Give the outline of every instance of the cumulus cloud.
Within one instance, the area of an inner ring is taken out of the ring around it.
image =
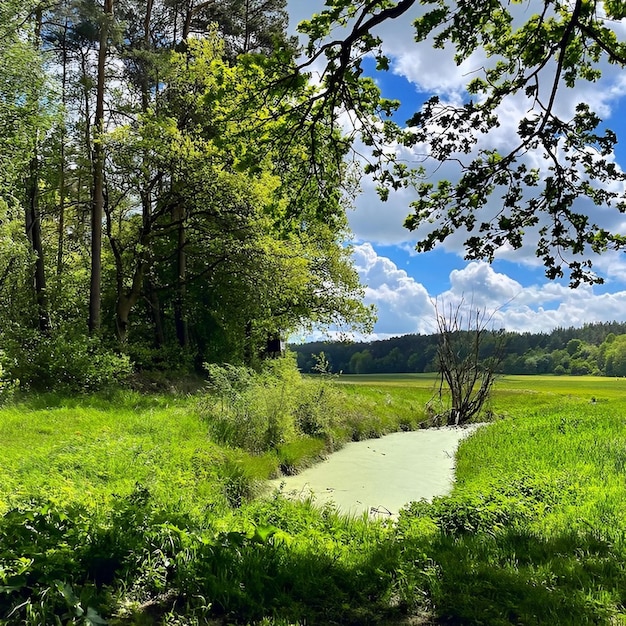
[[[366,301],[377,306],[379,320],[372,338],[379,338],[408,333],[432,334],[435,327],[435,307],[455,306],[464,302],[467,309],[480,309],[493,316],[492,327],[521,332],[548,332],[557,327],[581,326],[586,323],[602,321],[626,321],[626,291],[597,294],[591,286],[572,290],[560,284],[551,282],[525,287],[505,274],[497,272],[489,264],[482,262],[470,262],[464,268],[451,271],[449,278],[449,288],[438,293],[429,293],[424,286],[401,269],[389,258],[379,255],[369,242],[354,247],[353,258],[362,281],[366,286]]]
[[[504,274],[496,272],[491,266],[483,262],[472,262],[460,270],[453,270],[450,275],[450,289],[436,296],[439,301],[457,303],[464,299],[467,306],[482,309],[492,315],[495,326],[518,332],[547,332],[557,327],[581,326],[586,323],[602,321],[626,321],[626,291],[598,294],[590,285],[573,290],[561,284],[551,282],[525,287]]]
[[[400,18],[382,23],[374,32],[382,37],[384,50],[392,59],[391,71],[405,77],[418,91],[439,94],[443,102],[458,103],[468,81],[490,63],[480,50],[459,65],[455,64],[453,48],[435,49],[427,42],[415,45],[412,21],[425,9],[418,2],[409,12]],[[429,227],[425,226],[413,234],[404,229],[403,224],[415,195],[406,190],[392,194],[388,203],[381,203],[376,194],[375,184],[366,177],[362,182],[362,192],[356,202],[357,210],[350,215],[350,223],[358,241],[372,241],[376,243],[405,245],[424,236]],[[556,103],[556,111],[565,118],[571,116],[577,103],[586,102],[604,118],[610,118],[621,99],[626,93],[626,78],[620,68],[605,65],[601,79],[596,83],[579,82],[573,89],[560,86]],[[532,102],[523,94],[517,94],[503,103],[499,112],[500,125],[486,136],[479,136],[475,151],[469,155],[457,155],[467,162],[480,148],[495,148],[505,152],[518,144],[517,127],[520,119],[528,115]],[[536,252],[539,228],[548,222],[542,220],[538,227],[528,229],[524,247],[514,251],[505,246],[495,255],[499,258],[507,259],[531,266],[537,266]],[[592,214],[599,226],[613,232],[623,232],[626,225],[618,211],[604,207],[595,207],[585,197],[577,200],[578,211]],[[290,0],[287,4],[295,27],[296,22],[324,9],[324,0],[312,0],[304,4],[300,0]],[[458,164],[452,162],[441,165],[434,163],[429,175],[433,182],[442,179],[455,180],[461,174]],[[429,150],[424,146],[418,146],[411,151],[397,147],[400,158],[410,164],[420,164]],[[460,232],[441,245],[446,250],[463,256],[466,233]],[[541,152],[529,153],[524,157],[530,167],[546,168],[547,164]],[[496,191],[489,206],[484,209],[480,219],[484,220],[499,211],[501,202]],[[626,275],[626,261],[613,257],[611,264],[612,275]],[[544,91],[551,89],[553,68],[547,67],[543,72],[541,87]],[[527,6],[521,5],[510,9],[516,12],[518,22],[527,19]],[[606,265],[596,256],[594,263],[601,272]],[[626,26],[618,23],[615,28],[625,30]]]
[[[493,302],[505,303],[510,301],[518,296],[521,290],[521,285],[516,281],[503,274],[497,273],[490,266],[483,262],[471,262],[463,270],[453,270],[450,275],[451,293],[458,297],[464,294],[471,294],[471,299],[477,307],[493,307]]]
[[[366,286],[365,301],[376,306],[378,313],[378,321],[376,325],[376,336],[387,336],[411,333],[429,333],[433,331],[434,313],[433,304],[426,289],[403,270],[398,268],[390,259],[378,255],[370,243],[364,243],[354,247],[353,255],[354,263],[362,282]]]

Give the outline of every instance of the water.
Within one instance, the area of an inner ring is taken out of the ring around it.
[[[353,515],[367,513],[374,516],[394,517],[402,507],[412,501],[431,498],[450,492],[454,478],[454,456],[460,441],[476,429],[476,425],[463,428],[451,427],[396,433],[377,439],[350,443],[324,461],[296,475],[270,481],[272,490],[282,487],[284,494],[305,498],[311,495],[319,506],[332,501],[342,513]]]

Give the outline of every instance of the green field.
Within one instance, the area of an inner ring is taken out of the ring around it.
[[[265,478],[312,463],[323,452],[352,440],[420,426],[437,383],[433,375],[342,376],[335,381],[288,376],[262,379],[241,390],[209,396],[145,396],[125,391],[106,396],[70,398],[54,395],[21,397],[0,410],[0,624],[276,624],[407,624],[421,622],[465,624],[625,624],[626,618],[626,380],[585,377],[503,377],[498,381],[489,411],[495,422],[463,441],[457,456],[457,484],[449,496],[408,506],[396,524],[340,517],[332,508],[289,502],[279,495],[259,498]]]
[[[583,397],[587,394],[594,396],[616,397],[620,394],[626,392],[626,378],[618,378],[587,376],[565,376],[543,375],[526,376],[503,375],[498,378],[496,384],[496,392],[504,392],[508,390],[517,390],[578,396]],[[414,389],[435,390],[438,386],[438,377],[435,373],[425,374],[408,374],[375,374],[363,375],[351,374],[347,375],[343,374],[337,378],[337,382],[348,385],[362,385],[376,387],[407,387]]]

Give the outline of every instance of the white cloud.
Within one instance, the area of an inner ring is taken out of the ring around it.
[[[484,262],[471,262],[463,270],[454,270],[450,276],[451,288],[438,296],[442,301],[452,300],[457,303],[462,296],[468,302],[493,314],[495,325],[512,331],[523,332],[547,332],[557,327],[579,327],[586,323],[606,321],[626,321],[626,290],[613,293],[596,294],[593,287],[587,286],[573,290],[558,283],[548,282],[528,287],[524,287],[504,274],[495,272],[493,268]]]
[[[451,294],[458,297],[471,295],[471,299],[475,306],[493,308],[493,302],[501,303],[498,306],[510,301],[518,296],[522,290],[521,285],[504,274],[496,273],[491,266],[483,262],[470,262],[463,270],[453,270],[450,275]]]
[[[520,332],[548,332],[557,327],[581,326],[586,323],[606,321],[626,321],[626,290],[613,293],[596,294],[592,287],[584,287],[574,290],[560,284],[551,282],[525,287],[505,274],[497,272],[489,264],[482,262],[470,262],[463,269],[451,271],[449,288],[438,293],[431,293],[388,258],[379,255],[369,242],[355,246],[353,255],[356,267],[366,288],[366,302],[377,306],[379,319],[372,339],[407,333],[429,334],[434,331],[434,301],[440,306],[450,304],[455,306],[463,300],[468,308],[481,309],[493,317],[493,327]]]
[[[356,199],[355,204],[355,210],[348,213],[349,225],[358,241],[369,241],[381,244],[398,244],[404,242],[412,242],[416,239],[403,225],[405,220],[409,213],[409,203],[414,199],[412,190],[400,190],[390,195],[388,200],[384,202],[378,196],[375,183],[368,177],[364,177],[361,182],[362,191]]]
[[[365,243],[354,247],[353,255],[355,266],[363,283],[366,287],[365,302],[376,305],[378,312],[378,321],[375,328],[377,336],[387,336],[411,333],[429,333],[433,331],[434,311],[432,302],[425,288],[387,258],[378,255],[370,243]]]

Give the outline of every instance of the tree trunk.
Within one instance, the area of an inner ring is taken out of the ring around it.
[[[174,305],[175,326],[177,338],[180,346],[184,348],[188,347],[189,342],[188,331],[188,326],[185,311],[186,289],[186,242],[185,211],[184,207],[178,206],[175,210],[175,222],[177,225],[177,276],[176,295]]]
[[[91,263],[89,309],[89,330],[92,335],[100,328],[101,320],[101,282],[102,226],[105,200],[104,177],[104,149],[103,145],[104,129],[104,112],[105,74],[110,24],[113,14],[113,0],[104,0],[104,13],[101,27],[98,59],[97,88],[96,92],[95,137],[93,144],[93,189],[91,227]]]
[[[128,335],[129,315],[133,305],[132,299],[122,293],[118,295],[116,306],[116,333],[118,341],[122,344],[126,343]]]
[[[141,294],[141,285],[143,281],[144,267],[139,267],[136,271],[131,289],[126,293],[122,290],[118,292],[116,304],[116,333],[118,341],[123,344],[127,342],[129,327],[129,316],[132,309],[137,302]]]
[[[147,278],[146,283],[146,290],[148,295],[149,311],[151,317],[153,321],[154,329],[154,337],[155,347],[158,348],[162,347],[165,343],[165,333],[164,333],[160,302],[157,291],[151,281]]]
[[[249,25],[250,17],[250,0],[246,0],[245,5],[245,17],[244,38],[243,53],[248,53],[250,46],[250,29]]]
[[[57,251],[56,273],[58,277],[62,275],[63,270],[65,237],[65,206],[66,184],[65,173],[66,169],[65,146],[66,137],[65,124],[63,124],[61,132],[60,143],[59,170],[59,205]],[[68,61],[67,48],[67,36],[68,24],[66,19],[64,25],[61,43],[62,47],[62,72],[61,95],[62,104],[65,107],[67,99],[67,65]]]
[[[154,345],[158,348],[164,345],[165,341],[158,295],[149,277],[144,277],[144,286],[147,297],[150,317],[152,321],[154,330]],[[143,234],[147,236],[152,227],[152,184],[149,165],[144,152],[143,159],[144,166],[143,189],[141,194]],[[147,51],[152,49],[150,29],[153,6],[153,0],[146,0],[146,12],[144,18],[143,47]],[[150,104],[150,90],[148,69],[146,66],[141,79],[142,112],[147,114]],[[151,245],[149,243],[146,247],[148,259],[148,272],[153,263],[153,257]]]
[[[35,137],[32,157],[30,163],[28,191],[28,202],[25,214],[25,226],[27,237],[36,256],[34,276],[34,286],[37,305],[38,325],[39,329],[46,334],[49,330],[49,319],[46,286],[45,268],[39,209],[40,194],[39,189],[39,170],[38,137]],[[35,36],[38,47],[40,37],[42,17],[42,11],[39,7],[36,16],[36,24]]]
[[[25,219],[26,233],[36,257],[34,276],[34,286],[37,305],[38,327],[42,332],[47,333],[50,327],[46,289],[45,269],[39,210],[39,172],[38,159],[36,151],[31,161],[30,171],[29,198]]]

